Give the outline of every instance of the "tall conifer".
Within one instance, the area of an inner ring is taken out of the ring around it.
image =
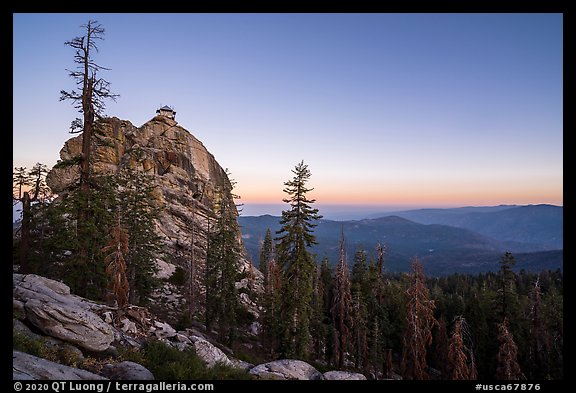
[[[280,223],[282,228],[277,232],[277,249],[278,262],[283,270],[283,298],[284,302],[282,309],[284,327],[280,340],[280,353],[285,356],[294,356],[298,358],[305,358],[309,352],[309,345],[311,340],[310,333],[311,303],[313,290],[314,258],[307,249],[312,245],[317,243],[312,231],[316,225],[315,221],[321,218],[317,209],[310,207],[316,200],[307,198],[307,193],[314,189],[305,186],[311,175],[307,165],[302,161],[292,171],[294,175],[293,179],[284,183],[286,187],[283,191],[289,196],[282,201],[289,204],[290,208],[282,212]]]

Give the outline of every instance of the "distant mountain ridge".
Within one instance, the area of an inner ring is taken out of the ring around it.
[[[504,241],[510,241],[542,245],[546,250],[563,249],[563,207],[554,205],[540,204],[541,205],[509,206],[504,205],[492,207],[470,207],[450,209],[421,209],[390,213],[383,213],[380,217],[395,215],[422,224],[442,224],[471,230],[492,238]]]
[[[542,239],[554,239],[555,233],[547,237],[542,233],[534,236],[536,224],[530,225],[532,220],[540,221],[540,209],[549,210],[545,205],[541,207],[516,210],[522,207],[501,208],[494,211],[483,209],[484,213],[473,211],[456,213],[444,212],[445,216],[451,215],[458,216],[463,220],[454,222],[465,223],[471,214],[488,215],[485,221],[476,219],[476,225],[504,233],[512,233],[503,223],[514,229],[513,218],[519,229],[527,228],[531,230],[532,238],[521,233],[500,238],[494,238],[466,228],[441,224],[422,224],[401,216],[408,215],[409,211],[373,219],[346,221],[321,220],[314,231],[319,243],[310,249],[321,259],[326,255],[332,264],[337,262],[339,240],[343,230],[346,240],[348,259],[351,264],[355,251],[362,249],[372,254],[379,241],[387,247],[386,268],[390,271],[408,271],[410,260],[416,255],[423,263],[428,274],[441,275],[457,272],[466,273],[475,273],[498,269],[498,263],[504,252],[510,251],[514,253],[518,262],[517,269],[525,268],[531,270],[552,269],[562,269],[563,261],[563,251],[553,242],[541,242]],[[268,227],[274,233],[280,228],[279,217],[267,215],[255,217],[238,217],[245,246],[250,257],[256,265],[259,260],[259,248]],[[559,219],[562,227],[562,216],[552,215],[548,226],[553,229],[559,225],[553,218]],[[438,213],[429,211],[442,209],[425,209],[425,213],[433,216]],[[522,242],[510,239],[523,238],[536,241]],[[416,216],[423,211],[413,211]],[[513,211],[502,216],[498,214]],[[541,213],[546,217],[548,212]]]

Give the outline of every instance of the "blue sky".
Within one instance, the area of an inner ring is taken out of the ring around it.
[[[56,14],[14,14],[13,81],[13,166],[31,166],[38,161],[53,166],[68,135],[69,122],[79,115],[69,102],[59,102],[59,92],[75,86],[65,70],[73,67],[73,50],[63,43],[83,33],[80,26],[90,19],[98,20],[107,31],[93,60],[112,70],[101,73],[120,98],[107,104],[106,114],[129,120],[138,127],[153,117],[158,106],[169,104],[177,110],[177,121],[202,141],[223,167],[230,169],[247,214],[280,213],[283,183],[292,177],[291,169],[303,159],[313,174],[310,183],[319,205],[418,207],[547,203],[563,205],[563,15],[559,14]],[[270,208],[252,208],[261,204],[270,204]]]

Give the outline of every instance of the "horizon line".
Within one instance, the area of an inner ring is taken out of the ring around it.
[[[369,215],[369,216],[381,214],[396,213],[410,211],[434,209],[441,210],[447,210],[473,208],[488,208],[508,207],[513,208],[517,207],[540,206],[550,206],[563,208],[563,204],[561,205],[546,203],[535,203],[533,204],[507,204],[485,205],[446,206],[414,205],[406,206],[408,205],[364,204],[317,204],[316,207],[319,208],[319,213],[324,219],[331,220],[338,219],[342,220],[343,218],[350,219],[357,217]],[[244,217],[254,217],[269,216],[276,217],[281,216],[285,203],[255,203],[251,204],[243,204],[239,210],[239,216]],[[243,207],[248,207],[247,212]]]

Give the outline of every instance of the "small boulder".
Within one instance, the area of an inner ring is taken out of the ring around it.
[[[126,318],[125,318],[121,320],[122,325],[121,330],[126,333],[129,333],[136,334],[137,332],[138,331],[135,323]]]
[[[249,374],[253,375],[260,379],[291,380],[316,380],[323,379],[323,375],[311,365],[301,360],[287,359],[283,359],[261,364],[256,366],[249,371]]]
[[[155,380],[154,376],[148,369],[141,365],[137,363],[129,361],[124,361],[119,363],[113,364],[107,364],[103,370],[103,374],[112,380]]]
[[[248,371],[254,367],[254,364],[248,362],[233,358],[230,358],[231,363],[232,367],[243,370]]]
[[[208,368],[212,368],[218,363],[220,363],[231,366],[232,363],[225,353],[221,350],[208,341],[199,337],[193,336],[190,338],[195,348],[196,353],[202,360]]]
[[[187,344],[191,344],[191,340],[185,335],[181,333],[177,333],[175,337],[177,341],[183,343]]]
[[[351,372],[343,371],[328,371],[323,374],[324,379],[327,380],[367,380],[367,379],[363,374]]]
[[[157,338],[162,339],[167,339],[176,336],[177,332],[176,331],[172,326],[167,323],[158,321],[157,320],[154,324],[156,328],[154,332]]]

